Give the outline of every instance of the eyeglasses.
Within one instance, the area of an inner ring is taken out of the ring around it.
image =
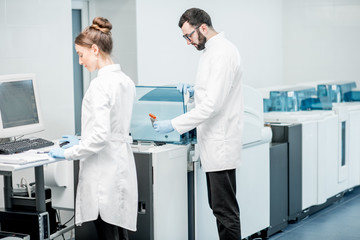
[[[184,39],[189,41],[190,43],[192,41],[191,37],[194,33],[200,26],[196,27],[190,34],[183,35],[183,37]]]

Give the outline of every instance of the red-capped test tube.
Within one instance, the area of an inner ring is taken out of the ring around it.
[[[153,127],[154,127],[154,123],[156,120],[156,116],[150,113],[149,112],[149,116]]]

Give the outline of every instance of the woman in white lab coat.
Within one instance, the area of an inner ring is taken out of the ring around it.
[[[87,68],[91,72],[98,69],[98,76],[91,83],[84,97],[82,105],[82,135],[80,143],[75,136],[64,136],[62,141],[70,142],[62,148],[53,149],[49,154],[53,157],[64,158],[72,160],[80,159],[80,166],[79,179],[76,198],[76,214],[75,221],[77,225],[90,221],[94,221],[98,232],[98,239],[128,239],[127,230],[136,231],[137,209],[137,181],[135,163],[130,144],[132,140],[129,133],[133,102],[135,95],[135,86],[131,79],[121,71],[120,65],[114,64],[110,56],[112,48],[111,23],[105,18],[98,17],[93,20],[93,24],[82,32],[75,40],[75,47],[79,57],[79,63]]]

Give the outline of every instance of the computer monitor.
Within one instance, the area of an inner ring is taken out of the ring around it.
[[[15,74],[11,75],[0,75],[0,138],[9,138],[37,132],[44,130],[42,116],[39,104],[39,99],[37,91],[36,80],[35,74]]]

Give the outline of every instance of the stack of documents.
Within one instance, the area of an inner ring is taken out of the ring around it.
[[[21,165],[30,163],[34,162],[43,161],[49,160],[50,158],[47,153],[48,152],[40,152],[36,150],[31,150],[20,153],[13,154],[7,155],[0,155],[0,165],[1,163],[6,164],[10,164]]]

